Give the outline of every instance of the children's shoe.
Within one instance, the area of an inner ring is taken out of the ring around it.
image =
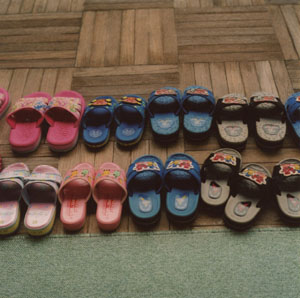
[[[17,152],[24,153],[28,153],[36,150],[40,143],[42,133],[41,129],[41,125],[44,119],[44,114],[48,107],[48,103],[51,98],[49,94],[42,92],[36,92],[19,99],[13,107],[11,113],[7,115],[6,121],[10,125],[11,129],[9,139],[11,146],[12,150]]]
[[[233,149],[229,148],[222,148],[211,153],[204,162],[201,171],[201,197],[204,203],[211,207],[218,208],[224,206],[228,199],[230,195],[230,186],[229,184],[231,176],[239,172],[241,164],[241,156],[239,152]]]
[[[132,146],[137,144],[141,140],[144,130],[145,126],[146,114],[146,104],[145,100],[141,97],[136,95],[125,95],[117,105],[115,109],[115,119],[117,123],[117,128],[115,134],[116,140],[119,145],[124,146]]]
[[[95,182],[93,190],[93,197],[97,205],[96,218],[99,226],[101,230],[107,231],[111,231],[115,230],[119,226],[121,219],[123,203],[127,197],[126,180],[126,175],[123,169],[122,169],[116,164],[107,162],[101,165],[96,174],[95,178]]]
[[[300,160],[295,158],[290,159],[286,159],[280,162],[274,167],[272,176],[273,188],[276,198],[276,199],[282,219],[289,223],[300,224]]]
[[[157,223],[160,218],[161,200],[161,196],[160,192],[163,186],[163,173],[164,169],[161,160],[155,156],[151,155],[144,155],[133,162],[130,166],[127,173],[127,184],[129,207],[134,220],[138,224],[146,226],[151,226]]]
[[[261,147],[265,149],[276,149],[281,147],[286,133],[286,124],[285,117],[284,106],[279,98],[275,96],[268,93],[262,92],[257,92],[251,96],[250,101],[250,105],[249,109],[250,113],[250,120],[253,128],[255,132],[255,137],[257,144]]]
[[[196,218],[198,209],[201,182],[200,177],[200,168],[196,160],[192,156],[181,153],[170,155],[166,161],[165,168],[164,181],[167,192],[166,199],[166,203],[167,215],[170,220],[176,223],[183,224],[187,224],[192,222]]]
[[[113,122],[114,118],[114,109],[117,103],[117,102],[113,97],[109,96],[100,96],[90,101],[86,108],[82,121],[83,133],[83,138],[87,146],[93,148],[100,148],[104,146],[108,142],[110,135],[111,126]]]
[[[45,165],[41,165],[36,167],[31,174],[31,175],[25,178],[26,184],[22,191],[22,196],[28,207],[26,214],[25,213],[24,225],[28,233],[33,236],[42,236],[51,232],[54,224],[56,211],[57,191],[62,180],[61,176],[57,169],[51,166]]]
[[[181,110],[181,95],[179,90],[175,88],[171,87],[166,87],[159,89],[152,92],[148,100],[147,108],[150,119],[151,128],[155,139],[161,142],[168,142],[173,141],[177,139],[179,133],[180,121],[179,114]]]
[[[285,108],[287,119],[289,121],[287,121],[291,129],[294,139],[298,146],[300,146],[300,92],[291,95],[287,100],[285,104]]]
[[[30,173],[28,167],[23,163],[15,163],[10,165],[3,170],[0,175],[0,235],[7,235],[11,234],[15,232],[19,226],[20,220],[20,209],[19,202],[21,198],[21,193],[24,186],[24,180]]]
[[[233,176],[230,182],[231,194],[225,206],[224,219],[225,224],[232,228],[239,230],[244,230],[250,227],[254,222],[260,212],[272,194],[271,189],[271,176],[268,170],[263,166],[256,164],[248,164],[242,168],[240,172]]]
[[[248,103],[246,98],[238,94],[229,94],[224,96],[217,101],[215,112],[215,116],[218,133],[218,138],[219,142],[222,147],[228,147],[238,149],[240,150],[245,148],[245,147],[249,133],[248,128]]]
[[[45,115],[46,120],[50,126],[47,135],[47,141],[51,150],[59,152],[66,152],[72,150],[76,146],[78,139],[80,124],[85,108],[85,101],[81,94],[74,91],[61,91],[54,96],[49,102],[48,109]]]
[[[182,102],[183,111],[184,113],[183,124],[185,136],[190,139],[195,141],[202,140],[208,137],[211,131],[213,120],[213,115],[215,107],[215,99],[212,92],[206,88],[199,86],[191,86],[186,88],[183,95]]]
[[[65,176],[58,192],[58,198],[61,204],[60,219],[63,225],[66,230],[74,231],[78,230],[82,228],[85,222],[86,216],[87,202],[91,196],[92,192],[93,183],[95,174],[94,172],[94,168],[91,164],[87,163],[80,163],[72,169],[67,172],[66,176]]]
[[[10,100],[8,92],[5,89],[1,88],[0,89],[0,119],[2,118],[8,109],[10,104]]]

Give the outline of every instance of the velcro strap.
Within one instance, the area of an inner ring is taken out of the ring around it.
[[[54,173],[32,173],[30,176],[25,178],[26,183],[27,182],[32,181],[51,181],[56,183],[59,184],[62,182],[62,178],[61,175]]]
[[[68,111],[73,115],[74,115],[76,119],[79,119],[80,117],[82,107],[81,104],[81,100],[80,98],[72,97],[53,97],[49,103],[48,106],[49,110],[51,108],[57,107],[62,108]]]
[[[12,109],[14,111],[25,108],[32,108],[39,111],[39,112],[44,113],[48,107],[48,98],[42,97],[34,97],[32,98],[20,98],[14,105]]]

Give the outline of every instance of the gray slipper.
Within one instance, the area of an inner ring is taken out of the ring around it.
[[[229,94],[225,95],[217,101],[215,113],[215,117],[217,125],[219,140],[220,144],[225,147],[230,147],[238,149],[242,149],[245,147],[247,139],[249,134],[247,122],[248,103],[246,97],[238,94]]]
[[[264,148],[269,149],[275,149],[281,147],[283,141],[286,134],[286,124],[285,117],[284,106],[279,98],[269,93],[263,92],[257,92],[252,95],[250,99],[250,110],[252,126],[255,132],[255,138],[258,145]]]
[[[229,198],[225,207],[224,220],[227,225],[233,228],[242,230],[250,227],[261,210],[264,204],[271,194],[271,176],[268,170],[263,166],[256,164],[248,164],[237,174],[233,178],[230,183],[231,189],[231,195]]]
[[[280,212],[284,220],[285,220],[291,223],[300,223],[300,160],[295,158],[291,159],[286,159],[280,162],[274,166],[273,173],[273,187]]]
[[[228,199],[230,194],[230,190],[229,181],[231,176],[235,173],[239,172],[241,163],[241,156],[239,152],[233,149],[229,148],[223,148],[218,150],[217,150],[210,154],[205,161],[201,169],[201,196],[203,201],[208,205],[212,207],[219,207],[224,205]]]

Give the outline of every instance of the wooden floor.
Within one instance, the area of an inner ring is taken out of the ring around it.
[[[118,98],[127,93],[135,93],[147,98],[154,89],[165,86],[173,86],[181,89],[194,84],[205,86],[213,90],[216,97],[233,92],[243,93],[248,97],[254,92],[262,90],[274,93],[285,101],[290,94],[300,90],[300,1],[292,0],[84,0],[0,0],[0,87],[8,89],[13,102],[22,96],[38,90],[53,94],[64,89],[72,89],[82,93],[87,101],[98,95],[112,95]],[[0,152],[5,166],[17,161],[26,162],[31,170],[39,164],[48,164],[59,168],[62,174],[79,162],[88,161],[97,167],[106,161],[113,161],[125,169],[136,158],[144,154],[153,154],[165,161],[167,156],[176,152],[190,153],[201,165],[210,152],[219,148],[215,135],[211,136],[207,141],[197,144],[186,142],[181,134],[178,143],[163,147],[153,141],[149,127],[138,146],[131,151],[124,151],[117,147],[113,136],[105,148],[96,153],[88,151],[81,140],[73,151],[62,155],[52,154],[44,140],[37,151],[27,156],[19,156],[12,153],[8,141],[9,129],[3,118],[0,123]],[[265,152],[258,149],[251,135],[245,149],[242,153],[243,163],[254,162],[265,164],[270,171],[276,162],[288,157],[300,157],[300,149],[296,148],[290,136],[286,137],[283,148],[276,152]],[[190,228],[194,229],[223,227],[222,214],[214,214],[201,206],[199,216]],[[263,211],[255,226],[283,226],[273,202]],[[95,218],[95,203],[90,199],[88,217],[84,227],[79,233],[100,233]],[[135,226],[126,207],[118,231],[142,231]],[[154,230],[164,230],[179,229],[169,223],[163,207],[161,221]],[[58,216],[52,233],[59,234],[65,233]],[[26,233],[22,224],[19,233]],[[27,207],[22,204],[23,215]]]

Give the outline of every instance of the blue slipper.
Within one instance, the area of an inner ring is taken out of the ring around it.
[[[152,155],[144,155],[133,162],[130,166],[127,173],[127,184],[129,207],[134,220],[139,224],[146,225],[150,225],[154,224],[159,220],[160,214],[161,202],[160,191],[163,185],[163,165],[160,159]]]
[[[131,146],[137,144],[140,140],[143,134],[145,126],[146,112],[146,101],[142,97],[135,95],[125,95],[120,101],[115,109],[115,119],[117,123],[117,127],[115,135],[118,144],[124,146]]]
[[[110,134],[111,125],[113,121],[114,117],[114,109],[117,103],[117,102],[113,97],[109,96],[100,96],[90,101],[85,110],[84,115],[82,120],[83,134],[83,138],[87,146],[94,148],[98,148],[104,146],[108,142]]]
[[[176,140],[177,136],[178,136],[180,123],[179,114],[181,110],[181,95],[179,90],[175,88],[171,87],[165,87],[160,89],[159,89],[152,92],[148,100],[147,108],[150,118],[150,122],[153,134],[156,139],[160,141],[165,142]]]
[[[167,214],[170,220],[179,223],[189,223],[194,220],[197,214],[199,200],[201,180],[200,179],[200,167],[194,158],[189,155],[182,153],[172,154],[167,160],[166,163],[164,181],[167,191],[166,202]]]
[[[206,88],[199,86],[191,86],[186,88],[183,95],[182,104],[184,115],[183,126],[185,135],[192,140],[201,140],[209,136],[209,132],[211,131],[213,120],[213,114],[215,106],[215,100],[214,96],[212,92]]]
[[[291,95],[287,100],[285,104],[285,109],[288,121],[289,126],[290,126],[293,133],[294,138],[298,146],[300,146],[300,92]]]

